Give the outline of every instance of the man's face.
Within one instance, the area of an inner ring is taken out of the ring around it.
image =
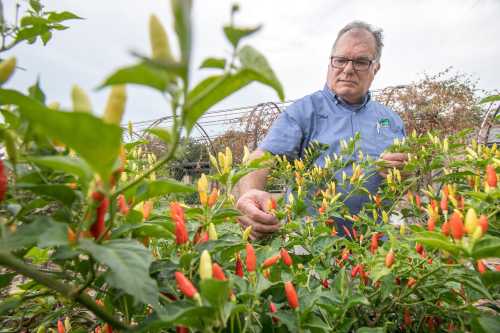
[[[353,63],[349,61],[343,68],[334,68],[330,62],[328,71],[327,82],[328,86],[339,96],[349,103],[354,104],[360,103],[363,97],[367,92],[376,74],[380,67],[380,63],[372,63],[366,71],[354,70]],[[376,46],[374,37],[367,31],[363,30],[351,30],[340,37],[334,50],[331,56],[357,60],[375,60]]]

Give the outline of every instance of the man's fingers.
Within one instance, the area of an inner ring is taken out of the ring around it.
[[[247,200],[242,200],[238,201],[238,205],[237,207],[242,213],[253,221],[257,221],[264,224],[274,225],[279,223],[275,216],[264,212],[257,207],[256,203],[250,200],[246,199]]]
[[[381,155],[381,159],[382,159],[388,162],[391,161],[396,161],[403,162],[407,161],[407,154],[401,153],[385,153]]]
[[[270,225],[262,224],[255,221],[246,216],[243,216],[238,219],[241,225],[245,227],[252,226],[252,231],[253,231],[264,234],[270,234],[276,232],[280,229],[280,224],[276,224]]]

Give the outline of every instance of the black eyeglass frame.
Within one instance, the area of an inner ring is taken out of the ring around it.
[[[352,59],[344,57],[338,56],[330,56],[330,65],[334,68],[341,69],[345,68],[348,64],[350,62],[352,63],[353,69],[360,72],[367,71],[368,71],[372,64],[376,62],[375,60],[361,59]],[[339,67],[334,65],[333,62],[334,59],[342,59],[347,61],[344,66]],[[358,69],[359,63],[359,61],[364,61],[368,62],[368,66],[364,69]]]

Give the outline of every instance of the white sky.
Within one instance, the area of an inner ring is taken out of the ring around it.
[[[379,0],[375,1],[347,0],[248,0],[239,2],[242,11],[235,17],[238,25],[265,25],[261,31],[245,41],[259,50],[265,55],[284,86],[286,99],[295,99],[323,88],[331,45],[339,29],[351,20],[362,20],[384,29],[385,43],[382,58],[382,68],[375,79],[372,89],[408,83],[419,78],[423,72],[436,73],[450,66],[479,80],[479,88],[491,90],[500,88],[500,0]],[[149,55],[148,18],[154,12],[169,30],[171,41],[174,37],[167,0],[43,0],[47,10],[69,10],[86,19],[66,22],[71,27],[64,31],[55,31],[53,38],[45,48],[38,42],[34,45],[21,45],[6,55],[17,55],[19,65],[28,70],[18,72],[7,86],[25,91],[39,76],[48,101],[60,101],[64,107],[70,107],[70,87],[76,83],[89,92],[96,113],[102,112],[109,90],[95,91],[96,87],[115,69],[136,62],[128,51],[135,50]],[[229,10],[232,2],[228,0],[194,1],[195,42],[193,64],[198,66],[206,56],[226,57],[231,49],[222,32],[222,25],[229,21]],[[168,115],[168,106],[156,91],[130,85],[128,89],[129,98],[125,120],[140,121]],[[233,96],[218,104],[214,108],[246,106],[279,99],[271,88],[254,83]],[[7,20],[12,20],[16,0],[3,0],[4,10]],[[205,70],[195,72],[194,82],[214,72]]]

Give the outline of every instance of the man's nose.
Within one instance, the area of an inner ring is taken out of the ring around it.
[[[343,69],[343,72],[347,74],[350,74],[354,73],[353,61],[352,60],[348,61],[348,62]]]

